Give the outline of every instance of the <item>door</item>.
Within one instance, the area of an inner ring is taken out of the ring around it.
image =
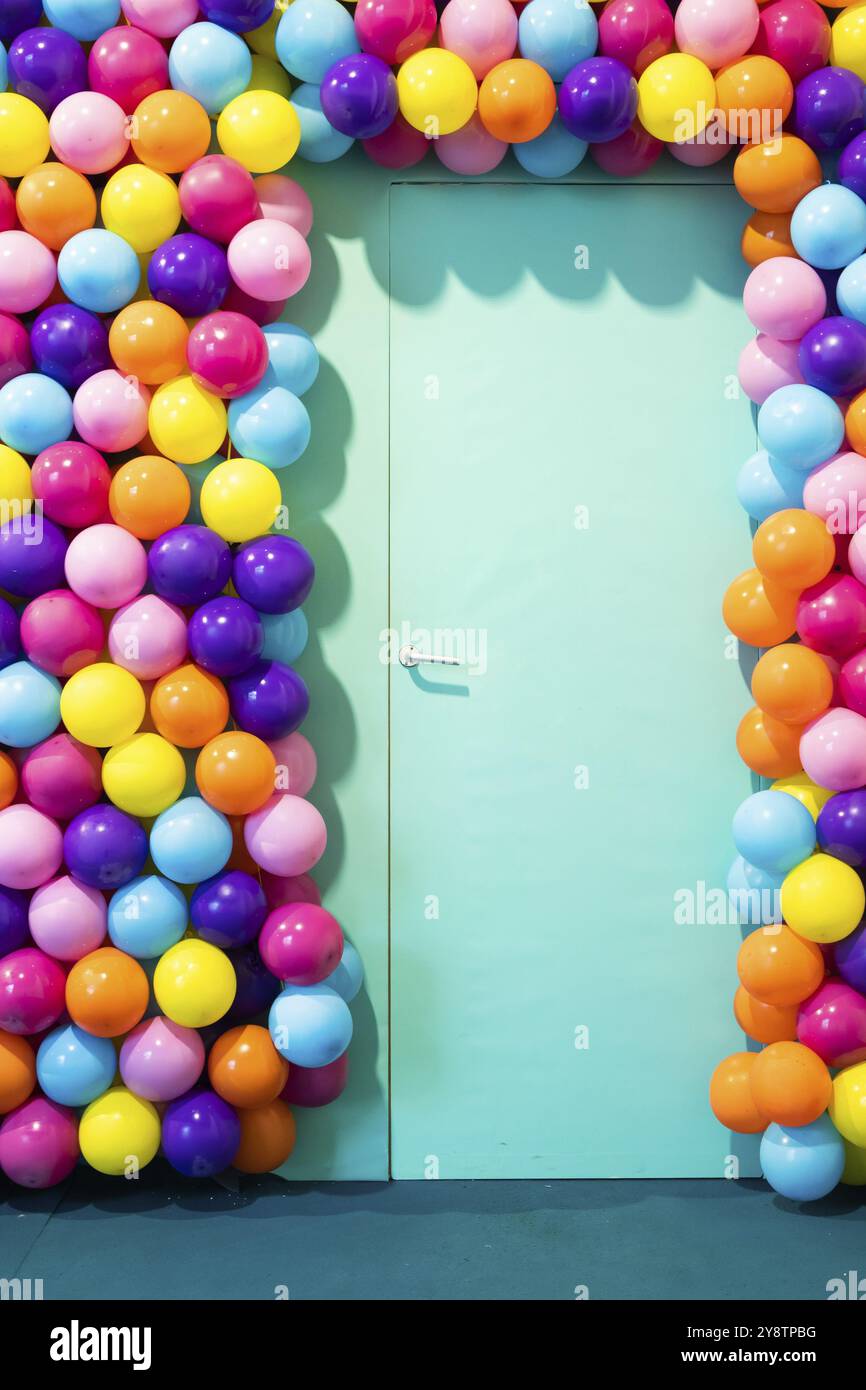
[[[721,1131],[707,1107],[708,1078],[718,1059],[745,1044],[730,1013],[740,928],[705,921],[707,893],[723,885],[731,858],[730,817],[751,783],[733,748],[736,723],[750,701],[719,615],[723,588],[748,559],[748,526],[734,499],[735,472],[755,445],[750,413],[734,386],[738,352],[746,336],[738,239],[746,213],[732,188],[710,187],[466,185],[394,186],[391,201],[391,582],[390,587],[392,1170],[397,1178],[720,1176],[731,1151],[755,1172],[755,1145]],[[396,654],[407,645],[461,664],[401,666]]]

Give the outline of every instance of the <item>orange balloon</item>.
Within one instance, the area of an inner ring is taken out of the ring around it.
[[[482,123],[489,133],[497,139],[511,143],[522,143],[541,135],[550,124],[556,111],[556,91],[550,75],[539,64],[524,58],[513,58],[498,64],[489,71],[481,83],[478,100],[478,112]]]
[[[187,371],[186,353],[189,331],[183,318],[170,306],[153,300],[140,300],[123,307],[114,319],[109,332],[109,349],[117,369],[124,375],[136,377],[147,385],[161,385]]]
[[[763,577],[759,570],[752,569],[744,572],[730,585],[724,597],[722,611],[724,620],[730,631],[739,639],[754,647],[769,647],[785,641],[793,635],[796,627],[797,594]]]
[[[791,237],[791,215],[787,213],[783,214],[774,214],[755,211],[746,223],[741,240],[741,251],[744,258],[752,268],[769,259],[779,257],[798,258]]]
[[[232,1163],[235,1168],[244,1173],[265,1173],[279,1167],[290,1155],[295,1145],[295,1123],[293,1114],[285,1102],[275,1099],[266,1105],[252,1109],[240,1109],[238,1115],[241,1128],[240,1144]]]
[[[824,520],[810,512],[800,509],[790,508],[775,513],[760,525],[753,539],[753,558],[756,566],[764,577],[799,593],[804,589],[820,582],[831,570],[835,561],[835,544]]]
[[[737,968],[741,983],[748,993],[762,1003],[782,1007],[798,1004],[816,990],[823,981],[825,972],[824,957],[817,944],[798,936],[785,924],[757,928],[745,938],[738,953]]]
[[[180,748],[200,748],[225,729],[229,713],[229,701],[223,684],[215,677],[192,663],[187,663],[162,677],[154,684],[150,699],[150,713],[157,731],[165,738]]]
[[[97,213],[96,197],[89,181],[80,173],[60,163],[50,163],[36,166],[20,180],[16,194],[16,210],[21,227],[54,251],[59,251],[70,237],[95,225]]]
[[[775,718],[761,708],[755,707],[748,711],[739,724],[736,737],[737,750],[744,763],[759,776],[772,779],[789,776],[803,770],[798,747],[803,727],[794,727]]]
[[[119,1037],[132,1029],[144,1015],[149,1001],[149,985],[147,977],[139,962],[124,952],[113,947],[104,947],[90,953],[75,963],[67,976],[66,989],[66,1008],[73,1022],[92,1035],[109,1038]]]
[[[769,1123],[759,1113],[752,1098],[751,1075],[757,1054],[746,1052],[737,1052],[726,1058],[716,1067],[710,1082],[710,1106],[717,1120],[723,1125],[734,1132],[747,1134],[762,1132]]]
[[[168,89],[153,93],[143,99],[134,112],[132,119],[133,137],[131,143],[135,155],[141,163],[167,174],[179,173],[207,153],[211,139],[211,127],[209,118],[203,106],[192,97],[181,91]]]
[[[792,108],[794,91],[790,76],[781,64],[768,56],[748,54],[722,68],[716,75],[716,105],[721,114],[723,124],[730,134],[740,141],[760,141],[781,133],[781,129]]]
[[[0,1115],[6,1114],[20,1106],[29,1098],[36,1084],[35,1054],[28,1038],[0,1030]]]
[[[230,731],[218,735],[204,746],[197,759],[195,773],[198,790],[208,803],[226,815],[246,815],[260,808],[274,794],[276,759],[267,744],[252,734],[240,731]]]
[[[862,454],[866,453],[866,390],[853,398],[849,406],[845,418],[846,436],[851,449]]]
[[[18,787],[18,773],[16,764],[10,756],[4,751],[0,751],[0,810],[4,809],[14,801]]]
[[[798,1005],[779,1006],[763,1003],[749,994],[743,986],[739,986],[734,997],[734,1015],[739,1025],[748,1037],[763,1044],[768,1044],[783,1041],[795,1041],[798,1010]]]
[[[114,522],[142,540],[152,540],[183,522],[189,510],[191,496],[190,485],[182,469],[172,462],[158,455],[144,455],[135,458],[121,466],[113,476],[109,493],[109,508]]]
[[[813,1123],[828,1107],[832,1094],[832,1081],[826,1064],[809,1048],[796,1041],[781,1041],[769,1045],[756,1055],[751,1073],[751,1087],[755,1108],[767,1123],[774,1122],[782,1125],[799,1126]]]
[[[827,664],[819,654],[800,644],[784,643],[766,652],[757,663],[752,675],[751,690],[756,702],[765,713],[787,725],[802,726],[824,713],[830,705],[833,695],[833,677]]]
[[[268,1105],[277,1098],[285,1085],[289,1074],[289,1065],[276,1050],[267,1029],[258,1025],[243,1025],[231,1029],[220,1036],[212,1046],[208,1061],[208,1074],[214,1090],[228,1103],[241,1109],[256,1108]]]
[[[794,135],[784,134],[779,138],[764,143],[747,146],[738,156],[734,165],[734,183],[741,197],[758,211],[769,213],[792,213],[803,197],[822,183],[822,171],[817,155],[806,143]]]

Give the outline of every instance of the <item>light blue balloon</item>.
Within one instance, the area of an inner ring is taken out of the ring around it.
[[[273,1044],[285,1059],[298,1066],[313,1067],[328,1065],[345,1051],[351,1040],[353,1029],[352,1015],[345,1000],[330,986],[320,983],[311,987],[286,986],[270,1007],[269,1027]]]
[[[181,31],[172,44],[169,56],[169,72],[172,87],[188,94],[200,102],[211,116],[218,115],[226,105],[248,87],[252,74],[252,57],[249,49],[240,36],[211,22],[193,23]]]
[[[806,476],[804,472],[786,467],[770,456],[765,449],[760,449],[743,464],[737,479],[736,488],[738,500],[748,515],[760,523],[779,510],[792,508],[799,509],[803,508],[803,496]]]
[[[263,383],[281,385],[296,396],[302,396],[315,382],[319,369],[319,356],[312,339],[304,330],[290,323],[277,322],[262,329],[267,344],[269,360]]]
[[[8,74],[7,53],[4,45],[0,42],[0,92],[5,91],[8,85]]]
[[[45,16],[53,27],[64,30],[80,41],[92,41],[117,24],[120,14],[120,0],[45,0],[43,5]]]
[[[176,884],[156,875],[145,875],[134,880],[113,894],[108,909],[108,931],[114,945],[137,959],[149,959],[157,957],[181,940],[189,923],[188,901]]]
[[[73,425],[72,401],[68,392],[58,383],[51,378],[38,373],[24,373],[7,382],[0,390],[0,441],[21,453],[35,455],[52,444],[68,439]]]
[[[74,1107],[87,1105],[105,1092],[111,1085],[117,1069],[117,1058],[112,1039],[94,1036],[71,1022],[54,1029],[44,1038],[37,1052],[36,1068],[39,1085],[49,1099],[59,1104]]]
[[[779,895],[785,874],[770,874],[745,861],[742,856],[737,856],[732,864],[727,877],[727,887],[730,903],[740,924],[758,926],[779,923],[783,920]]]
[[[360,955],[351,943],[344,941],[343,951],[339,965],[322,983],[334,989],[347,1004],[354,999],[362,987],[364,979],[364,970]]]
[[[543,133],[531,140],[513,145],[512,151],[519,164],[529,173],[541,178],[557,178],[570,173],[581,164],[588,150],[588,144],[567,130],[557,112],[551,123]],[[531,4],[547,3],[547,0],[531,0]]]
[[[519,20],[519,49],[522,57],[533,61],[545,68],[555,83],[561,82],[572,67],[596,54],[598,43],[598,21],[587,0],[530,0],[521,13]]]
[[[95,313],[111,313],[126,305],[136,294],[141,276],[139,262],[133,249],[123,238],[105,229],[94,228],[78,232],[68,240],[59,253],[57,265],[58,277],[62,290],[72,302]]]
[[[840,448],[845,434],[844,417],[832,398],[812,386],[795,384],[782,387],[771,394],[761,407],[758,416],[758,431],[761,442],[770,455],[783,466],[803,471],[809,471],[832,457]]]
[[[236,453],[240,456],[252,458],[276,470],[288,466],[301,456],[309,443],[311,428],[310,418],[304,404],[283,386],[260,385],[230,402],[228,415],[229,431]]]
[[[748,863],[773,875],[785,875],[813,853],[816,842],[816,827],[810,813],[798,799],[786,792],[767,790],[755,793],[740,804],[733,818],[733,838],[737,851]]]
[[[198,883],[223,869],[232,852],[232,832],[228,820],[199,797],[192,796],[181,799],[157,817],[150,833],[150,854],[159,873],[176,883]]]
[[[343,134],[332,127],[322,111],[319,87],[308,82],[297,87],[292,94],[292,102],[298,116],[301,130],[298,154],[309,162],[320,163],[331,162],[341,157],[350,149],[354,142],[353,138]],[[283,18],[288,18],[288,10]]]
[[[60,683],[55,677],[23,659],[0,669],[0,743],[19,748],[29,748],[50,737],[60,723]]]
[[[840,313],[866,324],[866,256],[860,256],[842,271],[837,282],[836,297]]]
[[[858,258],[866,248],[866,203],[852,190],[837,184],[823,184],[806,195],[797,206],[791,219],[791,239],[796,250],[802,259],[817,269],[840,269]]]
[[[794,1201],[815,1201],[827,1196],[840,1181],[845,1163],[844,1141],[828,1116],[824,1114],[810,1124],[796,1127],[771,1124],[763,1135],[760,1148],[760,1160],[764,1177],[773,1189],[782,1196]]]
[[[263,659],[279,661],[286,665],[293,665],[306,648],[309,632],[307,620],[301,608],[288,613],[271,615],[262,613],[259,615],[264,629],[265,639],[261,655]]]
[[[340,58],[361,51],[352,16],[337,0],[294,0],[282,17],[277,28],[275,44],[278,59],[287,71],[302,83],[320,84],[329,68]],[[298,94],[293,92],[293,103]]]
[[[205,525],[201,510],[201,493],[205,480],[217,465],[225,461],[221,455],[215,455],[210,458],[196,465],[184,466],[183,472],[190,486],[190,507],[185,520],[186,524]]]

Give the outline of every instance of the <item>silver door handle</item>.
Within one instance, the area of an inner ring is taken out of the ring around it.
[[[403,668],[414,668],[421,664],[441,664],[455,666],[462,664],[458,658],[442,656],[421,652],[411,644],[402,647],[398,653],[398,659]]]

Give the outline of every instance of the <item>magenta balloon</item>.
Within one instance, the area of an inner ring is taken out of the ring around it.
[[[619,136],[610,141],[590,144],[590,152],[596,164],[604,171],[617,177],[634,177],[649,170],[658,161],[665,147],[663,143],[653,137],[636,121]]]
[[[79,743],[66,732],[61,732],[30,750],[24,760],[20,772],[22,790],[33,807],[61,822],[67,821],[96,803],[102,794],[101,757],[97,750]]]
[[[814,650],[843,661],[866,645],[866,587],[852,576],[832,573],[817,584],[803,591],[797,608],[797,631],[803,643]]]
[[[18,318],[10,314],[0,313],[0,388],[16,376],[32,371],[33,362],[27,330]]]
[[[48,1188],[64,1180],[74,1170],[79,1154],[77,1122],[73,1111],[43,1097],[35,1097],[7,1115],[0,1127],[0,1168],[10,1180],[21,1186],[36,1189]]]
[[[321,895],[314,879],[307,873],[284,877],[263,871],[261,878],[269,909],[273,910],[288,903],[309,903],[319,906],[321,902]]]
[[[35,459],[32,470],[32,484],[35,497],[41,501],[46,515],[59,525],[77,529],[86,528],[107,516],[111,473],[102,455],[89,444],[79,441],[63,441],[45,448]]]
[[[282,981],[299,986],[315,985],[327,977],[339,964],[343,948],[343,935],[339,922],[322,907],[307,903],[291,903],[275,909],[267,918],[259,936],[259,952],[269,971]]]
[[[331,1103],[341,1095],[345,1088],[348,1078],[348,1052],[344,1052],[340,1057],[322,1067],[312,1068],[301,1067],[294,1064],[290,1067],[289,1077],[280,1097],[289,1104],[309,1108],[320,1107]]]
[[[64,971],[56,961],[39,949],[28,947],[11,953],[0,960],[0,1029],[16,1034],[29,1035],[42,1032],[53,1025],[64,1011],[66,975]]]
[[[866,1060],[866,998],[851,986],[838,979],[828,979],[817,991],[800,1005],[797,1023],[797,1035],[800,1042],[808,1047],[830,1066],[840,1068]]]
[[[674,21],[672,13],[665,0],[612,0],[599,17],[599,54],[614,58],[628,65],[639,77],[650,64],[666,54],[674,45]]]
[[[362,141],[363,147],[368,157],[382,167],[393,169],[402,169],[411,167],[422,161],[431,147],[431,142],[424,134],[408,124],[399,112],[392,125],[380,134]]]
[[[191,165],[182,176],[179,185],[180,203],[184,218],[193,230],[225,245],[248,223],[259,218],[261,214],[252,175],[237,162],[224,155],[214,154],[205,156]]]
[[[390,65],[402,64],[412,54],[426,47],[435,32],[437,21],[437,10],[433,0],[359,0],[355,10],[355,28],[358,40],[364,52],[374,55]]]
[[[267,344],[260,327],[249,316],[233,311],[217,311],[201,319],[191,331],[187,345],[187,359],[194,378],[206,389],[225,398],[232,399],[249,391],[259,383],[267,370],[269,360]]]
[[[70,590],[54,589],[32,600],[23,611],[20,623],[21,642],[28,660],[56,677],[68,677],[98,660],[105,644],[105,634],[102,619],[98,610]]]
[[[260,300],[248,294],[232,281],[221,306],[221,310],[239,313],[248,317],[261,328],[278,321],[281,317],[288,301],[284,300],[272,301]]]
[[[88,56],[88,81],[91,89],[111,98],[128,114],[132,114],[141,101],[150,94],[170,88],[168,57],[164,48],[157,38],[131,25],[123,25],[105,31],[94,43]]]

